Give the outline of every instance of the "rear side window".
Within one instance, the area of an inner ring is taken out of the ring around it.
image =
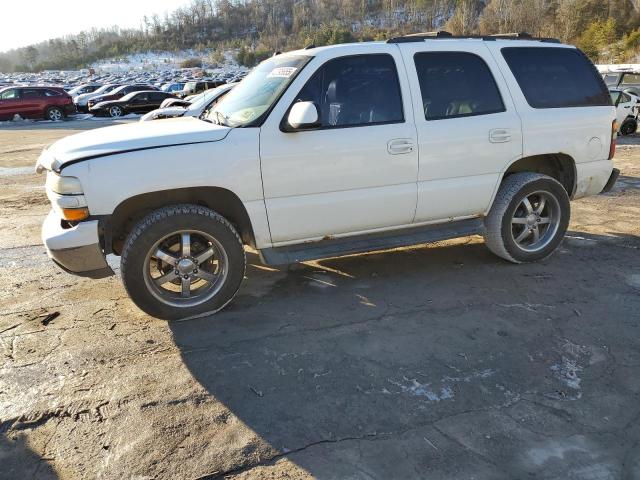
[[[33,89],[23,89],[22,94],[22,98],[28,99],[39,98],[41,97],[43,92],[41,90]]]
[[[327,62],[317,70],[300,92],[294,101],[313,101],[319,108],[322,127],[327,128],[349,127],[404,122],[400,89],[396,66],[392,56],[385,54],[368,54],[337,58]]]
[[[502,54],[515,77],[529,105],[536,109],[599,106],[611,106],[611,99],[609,93],[601,77],[593,65],[583,53],[576,49],[570,48],[536,47],[508,47],[502,49]]]
[[[493,76],[483,59],[474,54],[459,52],[427,52],[415,54],[414,58],[421,91],[425,120],[434,120],[497,113],[505,111],[503,101]]]

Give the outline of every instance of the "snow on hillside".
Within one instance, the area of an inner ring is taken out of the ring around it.
[[[135,70],[173,70],[180,68],[180,64],[184,61],[190,58],[197,58],[201,59],[205,68],[215,70],[214,66],[210,60],[211,51],[205,50],[186,50],[178,52],[147,52],[131,54],[121,57],[97,61],[90,66],[97,71],[112,72]],[[223,70],[231,67],[238,68],[234,52],[228,51],[223,54],[225,60],[224,65],[221,66]]]

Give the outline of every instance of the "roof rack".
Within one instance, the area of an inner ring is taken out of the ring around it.
[[[445,31],[436,31],[432,32],[427,32],[411,34],[392,38],[387,40],[387,43],[400,43],[421,42],[427,40],[452,39],[478,39],[486,41],[505,40],[528,40],[552,43],[560,43],[559,39],[551,38],[544,38],[534,37],[526,32],[511,33],[487,35],[465,35],[457,36]]]

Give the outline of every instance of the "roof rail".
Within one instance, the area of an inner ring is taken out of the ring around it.
[[[387,40],[387,43],[400,43],[421,42],[427,40],[452,39],[478,39],[486,41],[505,40],[528,40],[552,43],[560,43],[559,39],[551,38],[544,38],[534,37],[526,32],[511,33],[487,35],[462,35],[458,36],[446,31],[436,31],[434,32],[428,32],[411,34],[398,37],[394,37]]]

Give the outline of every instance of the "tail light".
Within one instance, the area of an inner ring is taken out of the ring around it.
[[[609,153],[608,160],[612,160],[615,154],[616,148],[617,138],[618,124],[616,120],[612,121],[611,140]]]

